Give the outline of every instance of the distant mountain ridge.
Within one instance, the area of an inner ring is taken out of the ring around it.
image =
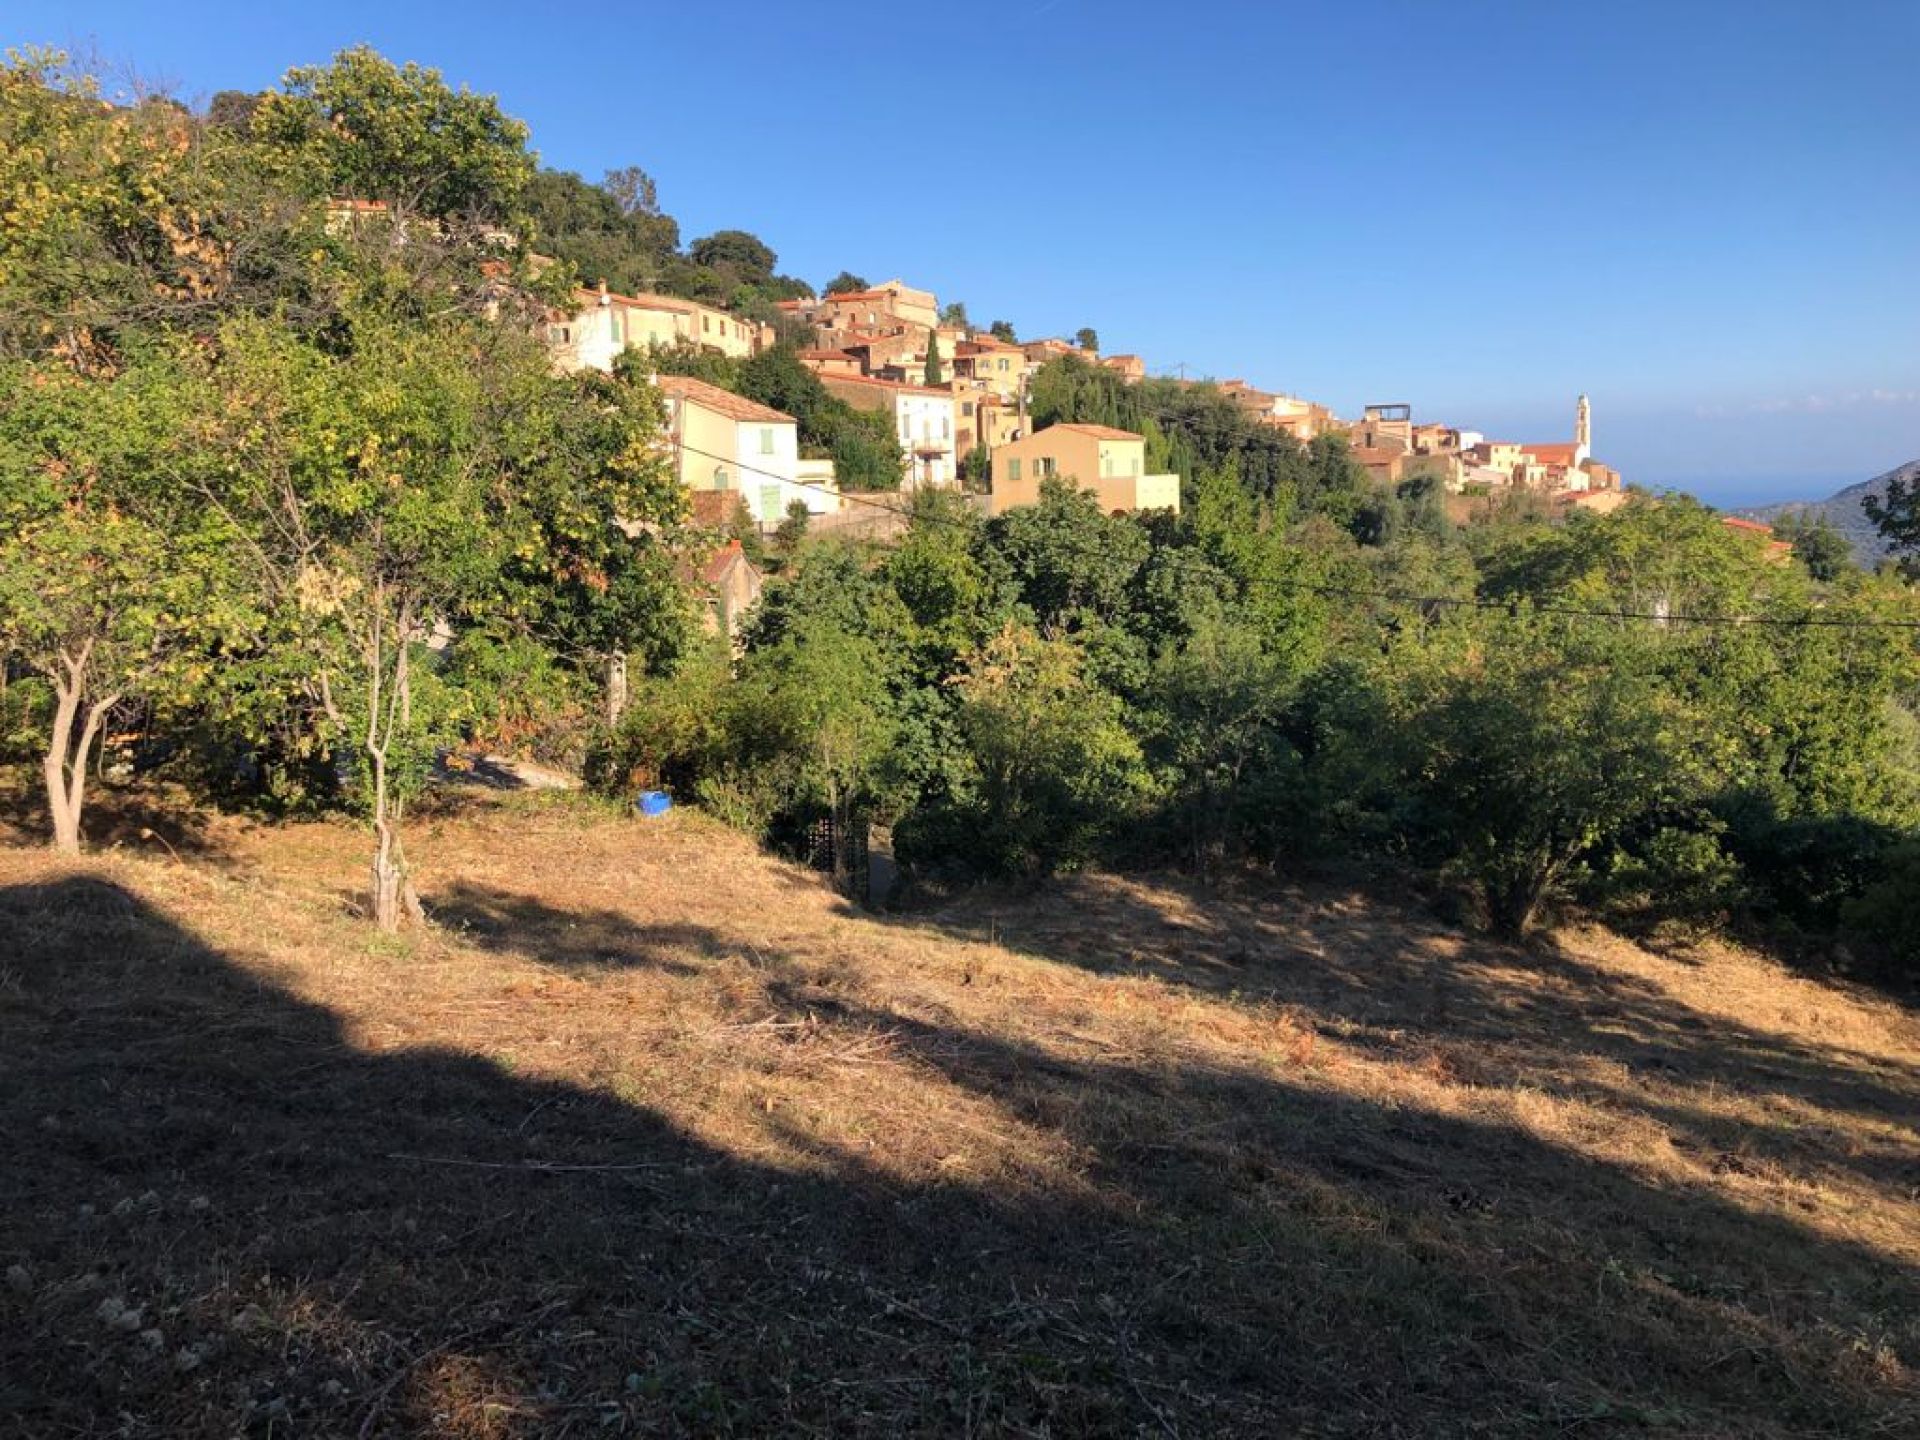
[[[1882,496],[1888,483],[1897,478],[1911,483],[1920,479],[1920,458],[1874,478],[1845,488],[1825,500],[1802,502],[1784,502],[1740,509],[1734,514],[1770,523],[1787,514],[1823,517],[1847,538],[1859,564],[1872,569],[1888,552],[1888,548],[1862,508],[1866,496]]]

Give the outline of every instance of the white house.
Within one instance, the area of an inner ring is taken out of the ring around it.
[[[840,505],[829,462],[799,460],[795,418],[693,377],[664,375],[655,380],[668,408],[667,438],[678,478],[690,491],[738,491],[753,519],[762,525],[778,524],[794,500],[803,502],[811,514],[832,514]]]
[[[908,463],[902,488],[949,488],[957,485],[955,396],[953,392],[863,376],[823,373],[819,376],[826,389],[857,409],[889,414]]]

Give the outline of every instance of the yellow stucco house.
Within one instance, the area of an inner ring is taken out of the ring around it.
[[[665,437],[680,483],[692,492],[736,491],[752,519],[765,528],[780,523],[793,501],[801,501],[811,514],[831,514],[841,507],[828,462],[805,462],[798,455],[796,418],[700,380],[663,374],[655,382],[666,404],[667,425]],[[824,476],[817,467],[827,465]]]
[[[995,448],[992,453],[992,488],[988,512],[997,515],[1015,507],[1037,503],[1042,482],[1054,477],[1071,481],[1078,489],[1093,493],[1104,511],[1118,513],[1162,509],[1178,512],[1180,505],[1180,478],[1174,474],[1146,474],[1143,435],[1094,424],[1060,423]]]
[[[1023,388],[1029,365],[1022,348],[982,335],[976,335],[972,340],[957,343],[952,360],[953,377],[972,381],[1007,399],[1017,398]]]
[[[655,294],[624,295],[602,288],[578,291],[575,311],[551,316],[546,333],[558,367],[568,372],[588,368],[611,371],[614,359],[625,349],[669,348],[684,342],[740,359],[754,355],[770,340],[761,325],[693,301]]]

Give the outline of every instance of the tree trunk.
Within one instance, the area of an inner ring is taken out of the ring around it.
[[[397,619],[391,685],[386,684],[387,655],[377,609],[369,647],[368,693],[369,703],[365,749],[372,763],[374,824],[376,847],[371,869],[373,916],[379,930],[396,934],[404,924],[424,921],[424,909],[411,883],[399,831],[400,807],[392,798],[387,761],[394,735],[409,725],[411,712],[410,653],[412,614],[410,602],[402,602]]]
[[[384,776],[377,776],[376,781],[376,851],[372,866],[373,914],[377,927],[384,932],[393,933],[400,929],[400,908],[399,897],[403,874],[397,853],[396,838],[393,827],[385,814]]]
[[[1515,939],[1522,938],[1534,923],[1542,902],[1560,867],[1560,860],[1544,856],[1489,894],[1489,912],[1495,928],[1501,935]]]
[[[78,855],[81,850],[81,820],[84,804],[87,766],[106,716],[120,696],[109,695],[86,707],[84,718],[80,714],[86,688],[91,646],[87,645],[77,655],[61,657],[61,673],[55,676],[56,709],[48,745],[43,758],[43,774],[53,834],[52,845],[61,854]]]
[[[49,744],[43,759],[43,769],[55,849],[63,854],[76,855],[80,852],[79,814],[70,791],[70,750],[80,697],[77,691],[62,681],[56,685],[57,707]]]
[[[623,652],[616,652],[608,657],[606,688],[607,725],[611,728],[618,726],[628,705],[629,693],[627,655]]]

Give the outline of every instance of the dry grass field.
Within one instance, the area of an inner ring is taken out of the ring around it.
[[[95,830],[128,843],[76,867],[22,847],[0,851],[0,1434],[61,1436],[1006,1435],[1037,1436],[1920,1436],[1920,1026],[1910,1010],[1721,946],[1663,955],[1585,928],[1515,950],[1342,888],[1086,878],[893,918],[853,913],[817,880],[691,814],[640,823],[566,796],[479,799],[422,826],[412,847],[434,929],[389,942],[352,915],[367,845],[350,827],[208,821],[150,841],[104,814]]]

